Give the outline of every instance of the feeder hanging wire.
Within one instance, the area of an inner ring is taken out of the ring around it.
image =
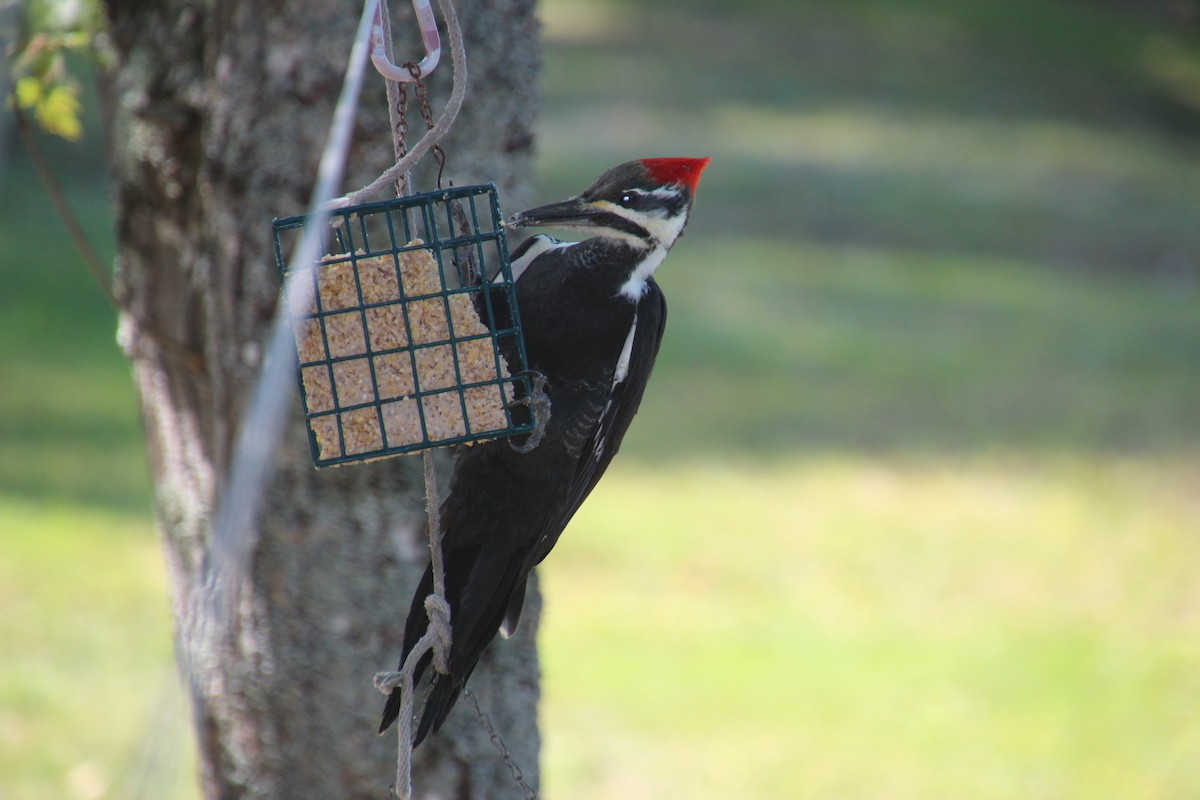
[[[451,94],[436,123],[407,153],[372,182],[361,189],[332,201],[336,208],[359,204],[383,191],[387,185],[413,168],[447,132],[455,120],[461,108],[465,94],[468,78],[462,30],[451,0],[439,0],[439,6],[446,24],[446,31],[450,46],[453,84]]]
[[[341,199],[345,205],[357,205],[395,180],[397,189],[411,190],[410,169],[429,150],[438,156],[438,142],[452,124],[461,106],[465,92],[467,74],[461,29],[451,0],[439,0],[449,35],[453,70],[453,88],[451,97],[437,123],[433,123],[419,79],[427,74],[426,61],[436,62],[436,44],[431,43],[430,30],[436,43],[436,26],[429,17],[422,16],[422,6],[428,12],[428,0],[413,0],[429,56],[419,65],[407,64],[407,77],[391,64],[391,52],[386,52],[388,70],[373,56],[376,67],[387,80],[388,100],[397,162],[370,185]],[[377,673],[374,681],[376,688],[388,695],[397,687],[401,687],[402,703],[397,724],[398,736],[397,768],[392,793],[403,800],[411,799],[412,731],[415,687],[411,676],[419,660],[431,650],[436,672],[447,674],[446,662],[451,644],[450,608],[445,598],[445,583],[441,549],[440,503],[432,451],[427,449],[423,455],[433,590],[424,603],[429,622],[426,632],[411,651],[398,671]],[[428,132],[406,156],[403,136],[408,126],[399,111],[403,109],[404,88],[397,81],[416,81]],[[529,800],[536,800],[537,796],[472,693],[468,692],[471,703],[518,785]],[[375,32],[376,54],[380,54],[380,38],[386,42],[386,51],[390,51],[392,38],[385,0],[380,0],[379,26]],[[474,200],[471,215],[477,243],[479,229]],[[487,305],[488,326],[496,330],[490,300]],[[518,335],[521,364],[525,363],[524,344]],[[450,207],[461,218],[463,213],[455,200]],[[519,327],[514,301],[512,322]],[[438,187],[441,183],[442,155],[439,162]],[[496,211],[495,197],[492,193],[492,209]],[[502,255],[502,263],[507,264],[506,250]],[[497,244],[504,249],[503,234]],[[483,297],[490,297],[486,283]],[[479,276],[486,282],[486,274]]]
[[[183,647],[189,665],[207,656],[230,619],[257,540],[256,521],[263,495],[261,489],[271,468],[271,461],[282,435],[290,394],[282,389],[292,380],[294,343],[289,309],[306,308],[312,300],[312,287],[308,281],[287,280],[283,288],[283,301],[277,309],[260,373],[236,438],[229,471],[215,513],[203,602],[185,606],[195,610],[184,619]],[[367,58],[367,47],[375,0],[367,0],[361,16],[309,204],[309,213],[315,221],[328,220],[329,203],[342,179]],[[306,229],[290,260],[293,268],[314,262],[321,251],[326,225],[322,221]],[[189,680],[196,681],[198,672],[189,668]],[[208,624],[215,619],[216,630]]]
[[[388,694],[397,686],[401,686],[402,706],[398,726],[397,767],[391,793],[402,800],[410,800],[412,796],[411,766],[413,750],[413,709],[415,689],[412,674],[420,658],[432,648],[435,671],[445,675],[452,637],[450,619],[451,609],[445,598],[445,582],[441,548],[440,504],[433,453],[427,449],[423,455],[423,465],[433,589],[424,604],[429,623],[424,635],[407,657],[399,672],[375,675],[375,687]],[[373,39],[375,46],[372,60],[385,79],[391,125],[393,130],[396,163],[369,186],[345,198],[348,205],[357,205],[389,183],[411,191],[411,169],[427,151],[433,150],[456,118],[465,94],[466,79],[465,50],[459,23],[451,0],[439,0],[450,39],[453,70],[453,90],[443,114],[406,156],[404,137],[407,127],[402,111],[403,76],[385,55],[391,56],[392,38],[386,0],[377,0]],[[435,67],[440,53],[436,24],[427,0],[413,0],[428,54],[419,66],[407,69],[410,79],[416,81]],[[470,428],[465,404],[463,410],[464,426]],[[452,316],[447,305],[447,324]],[[410,330],[406,313],[404,326]],[[455,354],[455,369],[458,374],[458,362]],[[485,284],[484,297],[489,293]]]

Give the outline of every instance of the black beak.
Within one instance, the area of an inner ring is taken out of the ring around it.
[[[577,197],[560,202],[535,208],[515,214],[506,221],[506,227],[558,226],[563,227],[587,227],[594,224],[594,217],[602,213],[581,198]]]

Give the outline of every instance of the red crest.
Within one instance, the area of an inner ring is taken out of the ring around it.
[[[642,159],[640,163],[646,168],[653,179],[663,185],[676,184],[686,185],[694,196],[702,172],[710,161],[709,157],[699,158],[672,157],[670,158],[652,158]]]

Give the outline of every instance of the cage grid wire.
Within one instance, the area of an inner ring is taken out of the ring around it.
[[[313,282],[311,307],[287,310],[295,332],[299,381],[314,465],[324,467],[531,432],[537,423],[532,408],[510,403],[530,393],[526,354],[497,193],[493,184],[452,188],[334,210],[325,257],[296,276]],[[273,221],[276,258],[283,276],[289,278],[285,256],[310,220],[302,215]]]

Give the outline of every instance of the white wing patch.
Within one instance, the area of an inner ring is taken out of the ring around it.
[[[512,261],[511,266],[512,275],[514,281],[518,280],[523,272],[539,257],[549,251],[575,246],[578,242],[564,242],[545,234],[539,234],[531,238],[533,242],[520,257]]]
[[[630,361],[637,328],[637,315],[635,311],[633,322],[625,341],[614,372],[614,376],[612,385],[613,389],[625,380],[628,375]],[[598,436],[593,447],[593,456],[600,459],[607,444],[607,438]],[[612,404],[612,396],[610,395],[601,414],[602,419],[607,417]]]
[[[613,388],[624,381],[627,376],[637,327],[637,315],[635,310],[633,322],[627,336],[614,373]]]

